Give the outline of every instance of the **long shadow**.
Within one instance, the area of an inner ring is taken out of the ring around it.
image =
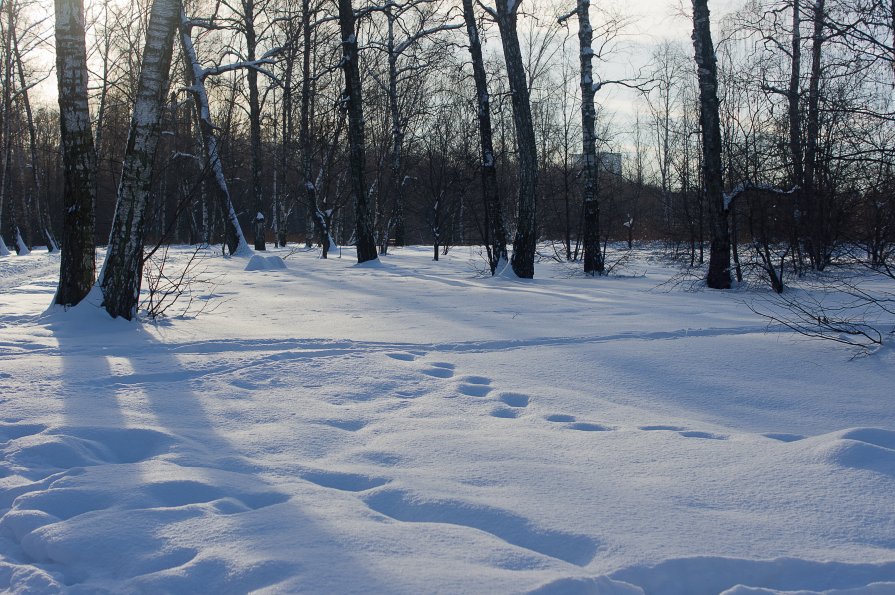
[[[18,450],[19,462],[33,469],[35,483],[20,492],[6,519],[22,550],[19,561],[56,574],[66,585],[110,585],[150,592],[244,592],[265,587],[325,591],[330,578],[345,581],[344,575],[327,574],[351,568],[351,583],[380,592],[388,590],[368,567],[340,547],[341,538],[302,511],[299,502],[261,477],[260,465],[244,456],[221,432],[201,402],[219,395],[197,395],[190,385],[199,373],[186,369],[170,349],[140,325],[106,321],[100,332],[91,334],[82,326],[50,325],[59,343],[58,356],[61,360],[61,422],[46,428],[30,450]]]
[[[148,378],[150,374],[164,371],[168,378],[157,382],[141,382],[140,387],[159,429],[175,437],[178,452],[167,460],[178,467],[179,479],[169,479],[165,473],[147,489],[153,497],[182,506],[214,500],[214,512],[206,515],[215,518],[234,538],[229,545],[231,552],[226,558],[200,554],[200,559],[191,562],[187,576],[169,577],[158,583],[145,583],[147,587],[180,590],[209,590],[215,581],[209,577],[219,577],[219,588],[228,591],[252,590],[271,586],[296,577],[314,582],[313,574],[324,577],[335,556],[339,556],[345,567],[353,569],[353,580],[374,590],[384,589],[359,561],[351,561],[351,555],[338,548],[338,539],[301,510],[299,503],[260,476],[263,470],[258,463],[240,454],[234,444],[219,431],[202,402],[225,396],[209,394],[200,398],[191,388],[192,379],[201,374],[186,369],[166,345],[158,341],[151,333],[141,328],[139,341],[129,357],[136,377]],[[255,561],[244,568],[229,568],[231,559]],[[313,552],[314,559],[302,560],[299,556]],[[209,532],[207,539],[214,540],[217,536]]]

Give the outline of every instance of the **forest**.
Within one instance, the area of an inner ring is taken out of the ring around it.
[[[874,595],[895,593],[895,0],[137,0],[0,0],[0,593],[204,593],[636,595]]]
[[[707,1],[680,8],[679,19],[693,18],[693,40],[656,37],[628,41],[636,16],[602,4],[502,4],[417,0],[379,5],[279,0],[176,4],[161,2],[56,2],[55,22],[40,1],[4,0],[2,26],[1,251],[70,245],[61,286],[78,285],[71,295],[61,290],[58,304],[76,304],[93,282],[92,252],[97,242],[123,258],[120,269],[133,269],[126,293],[140,285],[141,251],[165,244],[223,245],[226,252],[289,245],[321,246],[324,259],[332,246],[356,245],[361,262],[388,252],[390,246],[430,244],[436,259],[453,245],[485,245],[492,274],[510,253],[515,274],[531,278],[537,244],[548,241],[550,257],[581,264],[586,275],[603,275],[608,241],[661,241],[671,255],[694,267],[709,261],[708,285],[720,289],[753,274],[781,293],[788,280],[848,258],[890,275],[895,235],[893,195],[893,86],[895,82],[894,5],[882,0],[750,1],[710,23]],[[55,44],[59,104],[48,98]],[[109,313],[131,315],[133,302]]]

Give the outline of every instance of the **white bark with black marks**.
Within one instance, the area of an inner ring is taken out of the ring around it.
[[[85,36],[84,8],[82,0],[55,0],[56,71],[57,75],[60,131],[64,176],[62,248],[59,285],[54,300],[55,305],[74,306],[88,294],[94,283],[95,275],[95,193],[96,155],[93,140],[88,102],[88,75]]]
[[[536,215],[538,172],[536,141],[531,114],[528,84],[517,31],[517,16],[520,0],[496,0],[496,11],[490,11],[497,21],[503,49],[510,89],[516,138],[519,179],[518,207],[516,220],[517,224],[511,264],[514,272],[519,278],[533,278],[537,238]]]
[[[145,222],[150,196],[153,166],[159,137],[162,115],[166,100],[174,40],[181,14],[181,2],[177,0],[154,0],[151,9],[136,97],[118,192],[118,197],[107,254],[98,283],[103,291],[103,306],[112,317],[122,317],[130,321],[136,314],[142,278]]]
[[[482,188],[485,210],[485,242],[492,276],[498,271],[502,263],[508,262],[507,241],[497,180],[496,160],[494,154],[490,106],[490,97],[487,85],[487,75],[485,70],[480,37],[473,8],[472,0],[462,0],[464,18],[466,26],[476,91],[481,153],[481,168]]]
[[[205,79],[208,74],[199,61],[192,39],[192,23],[181,10],[180,19],[180,41],[185,63],[185,73],[188,85],[188,90],[193,97],[208,170],[210,177],[208,187],[218,203],[225,220],[225,233],[224,242],[231,255],[247,255],[252,252],[246,241],[232,203],[221,160],[216,129],[211,119],[208,95],[205,86]]]

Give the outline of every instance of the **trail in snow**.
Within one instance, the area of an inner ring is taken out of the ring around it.
[[[215,292],[226,307],[197,319],[142,326],[109,321],[82,311],[37,318],[51,299],[51,258],[28,271],[7,269],[16,289],[0,297],[0,588],[14,591],[313,592],[759,593],[792,591],[886,593],[895,589],[895,411],[891,406],[892,353],[856,360],[830,345],[770,332],[730,294],[649,291],[672,273],[642,259],[642,279],[566,279],[564,270],[542,267],[535,283],[472,278],[467,253],[430,264],[427,250],[408,249],[373,269],[285,253],[288,269],[244,271],[244,259],[209,261],[228,280]]]

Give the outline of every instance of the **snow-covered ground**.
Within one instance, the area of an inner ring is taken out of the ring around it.
[[[645,253],[624,270],[627,275],[585,280],[557,263],[540,263],[535,281],[477,276],[485,262],[471,249],[457,248],[441,262],[432,262],[429,248],[397,250],[377,265],[356,266],[352,254],[324,261],[309,253],[270,252],[287,258],[285,270],[214,256],[205,263],[221,284],[199,297],[216,308],[199,316],[152,325],[107,320],[93,304],[40,316],[52,299],[59,258],[42,253],[0,259],[0,591],[235,593],[249,591],[329,593],[657,593],[668,594],[800,592],[895,593],[895,357],[891,348],[863,358],[840,346],[769,329],[745,304],[754,293],[697,291],[660,285],[675,272]]]

